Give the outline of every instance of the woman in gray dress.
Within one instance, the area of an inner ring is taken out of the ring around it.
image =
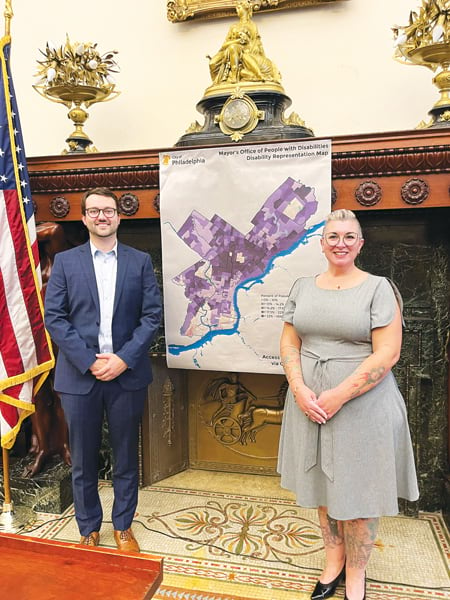
[[[281,433],[278,469],[281,474],[281,485],[296,493],[298,504],[305,507],[317,507],[325,550],[326,564],[311,597],[315,600],[333,596],[339,584],[345,580],[347,600],[360,600],[366,597],[365,570],[375,540],[379,516],[398,514],[398,496],[413,501],[418,499],[417,480],[405,406],[391,369],[399,359],[402,335],[401,301],[398,291],[386,278],[375,276],[358,268],[354,262],[364,243],[360,226],[353,212],[339,209],[328,216],[321,241],[322,250],[328,262],[328,269],[315,277],[300,278],[294,283],[286,305],[280,347],[281,360],[289,385]]]

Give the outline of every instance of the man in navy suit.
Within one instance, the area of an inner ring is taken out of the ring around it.
[[[140,552],[131,527],[137,504],[139,476],[138,465],[138,442],[139,430],[148,384],[153,380],[148,350],[160,324],[161,312],[160,294],[149,255],[118,242],[117,235],[120,219],[116,194],[106,188],[95,188],[85,193],[81,202],[82,220],[89,232],[89,241],[83,245],[57,254],[47,286],[45,301],[45,325],[59,350],[56,366],[54,388],[60,395],[68,426],[72,465],[72,480],[76,518],[80,532],[82,545],[98,545],[103,514],[98,491],[98,464],[103,417],[106,413],[113,456],[113,478],[114,500],[112,515],[116,544],[120,550]]]

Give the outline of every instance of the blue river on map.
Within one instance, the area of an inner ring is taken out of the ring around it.
[[[177,356],[184,352],[192,350],[197,350],[213,340],[217,336],[221,335],[232,336],[239,332],[239,324],[241,315],[238,307],[237,300],[238,293],[242,289],[246,291],[250,290],[254,285],[262,283],[264,278],[272,269],[276,259],[290,254],[296,250],[299,246],[308,244],[310,238],[316,236],[316,231],[324,226],[324,221],[307,230],[291,247],[284,251],[274,255],[269,261],[267,267],[259,276],[248,279],[236,286],[233,297],[233,303],[237,315],[235,325],[231,328],[216,330],[211,330],[195,342],[185,345],[180,345],[172,344],[168,345],[168,350],[170,354]]]

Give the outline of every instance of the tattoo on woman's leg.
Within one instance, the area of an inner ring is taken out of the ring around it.
[[[326,518],[326,525],[321,523],[322,534],[325,546],[327,546],[331,548],[342,545],[344,542],[342,527],[341,521],[331,518],[327,513]]]
[[[344,528],[346,550],[347,562],[348,568],[365,569],[371,553],[376,536],[378,523],[378,518],[372,519],[361,519],[346,521]]]

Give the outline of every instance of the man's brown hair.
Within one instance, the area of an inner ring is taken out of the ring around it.
[[[120,213],[119,206],[118,198],[114,192],[108,188],[104,187],[97,187],[86,191],[83,195],[81,201],[81,211],[82,215],[86,215],[86,201],[88,197],[95,194],[103,196],[112,198],[114,200],[118,214]]]

